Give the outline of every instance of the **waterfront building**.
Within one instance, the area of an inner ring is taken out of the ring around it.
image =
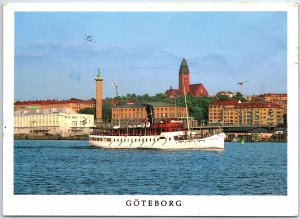
[[[226,140],[229,141],[242,141],[240,140],[249,141],[259,141],[270,140],[274,135],[273,131],[269,130],[265,128],[257,127],[231,127],[227,128],[224,128],[224,133],[226,133]],[[283,139],[281,140],[285,140],[287,139]]]
[[[37,108],[41,109],[54,108],[70,108],[77,112],[81,109],[86,108],[91,108],[95,107],[95,100],[83,100],[75,99],[71,99],[69,100],[45,100],[25,101],[16,101],[14,104],[14,110],[27,109]]]
[[[238,100],[226,100],[222,101],[216,101],[212,102],[209,106],[209,125],[236,126],[253,126],[274,127],[284,123],[284,108],[280,105],[269,102],[242,102]]]
[[[89,127],[94,126],[94,115],[80,114],[76,112],[70,108],[49,108],[47,109],[24,109],[18,110],[14,112],[14,134],[39,135],[59,135],[64,137],[69,136],[80,135],[89,133]]]
[[[181,106],[175,106],[171,104],[168,104],[160,102],[154,102],[134,103],[130,102],[130,103],[117,107],[117,106],[112,108],[112,121],[115,125],[119,122],[124,125],[137,124],[144,124],[147,120],[147,112],[146,107],[150,105],[153,107],[153,111],[154,121],[158,122],[165,118],[174,118],[179,119],[185,121],[187,116],[186,108]],[[191,118],[189,118],[191,126],[197,126],[197,122]]]
[[[190,74],[188,66],[186,59],[183,58],[179,70],[179,89],[173,89],[172,87],[164,93],[169,97],[182,96],[186,93],[186,94],[190,94],[196,97],[204,96],[208,96],[208,93],[206,89],[202,83],[196,84],[190,84]]]
[[[285,114],[287,114],[287,102],[288,96],[287,98],[287,93],[265,93],[267,94],[263,94],[253,97],[254,102],[255,101],[259,101],[270,102],[280,105],[284,108]]]

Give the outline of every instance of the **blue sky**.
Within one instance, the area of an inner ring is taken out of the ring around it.
[[[114,97],[115,91],[112,82],[118,81],[120,95],[131,93],[152,95],[163,92],[171,86],[178,88],[178,71],[182,58],[185,57],[189,66],[191,83],[203,83],[210,96],[221,90],[239,91],[238,82],[247,80],[243,87],[243,94],[250,95],[271,92],[280,93],[287,92],[287,17],[286,12],[148,12],[88,12],[84,13],[74,12],[16,12],[15,17],[15,100],[50,99],[67,99],[73,97],[84,99],[95,97],[95,79],[99,65],[103,76],[103,97]],[[85,40],[87,36],[91,36],[92,41]]]

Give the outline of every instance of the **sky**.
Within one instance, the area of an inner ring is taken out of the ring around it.
[[[210,95],[214,95],[220,90],[236,92],[240,90],[237,82],[248,81],[243,85],[242,93],[246,95],[255,95],[263,93],[287,93],[287,12],[83,12],[15,12],[15,100],[67,99],[72,98],[86,99],[95,98],[95,80],[99,67],[103,78],[103,97],[115,97],[115,88],[111,85],[117,81],[120,95],[125,95],[129,93],[154,95],[158,93],[164,93],[171,86],[178,89],[178,73],[182,57],[186,59],[189,67],[191,84],[202,83]]]

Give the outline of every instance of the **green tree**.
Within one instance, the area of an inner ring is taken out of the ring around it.
[[[189,116],[192,117],[197,120],[201,123],[206,122],[208,119],[208,110],[210,102],[214,101],[216,99],[205,97],[194,97],[190,95],[187,95],[187,104],[188,108]],[[185,107],[185,101],[184,97],[180,97],[176,98],[176,105]]]
[[[72,97],[71,96],[70,100],[80,100],[80,99]]]
[[[111,121],[111,117],[112,113],[111,115],[112,105],[110,104],[104,104],[102,107],[102,117],[103,121],[107,121],[109,122]],[[79,110],[79,113],[82,114],[87,114],[94,115],[95,118],[96,116],[96,107],[92,107],[94,108],[84,108]]]
[[[79,110],[78,112],[81,114],[88,114],[96,116],[96,108],[94,107],[90,108],[84,108]]]
[[[155,95],[154,98],[155,101],[160,101],[164,102],[168,99],[166,94],[162,93],[159,93]]]
[[[112,105],[110,104],[107,104],[103,105],[102,109],[102,113],[103,121],[110,122],[111,122],[112,116]]]
[[[240,92],[237,92],[233,98],[233,99],[240,100],[242,102],[246,102],[246,100]]]
[[[232,99],[230,97],[226,95],[221,95],[219,94],[216,96],[218,100],[227,100]]]

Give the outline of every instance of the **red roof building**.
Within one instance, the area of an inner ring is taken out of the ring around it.
[[[270,126],[274,127],[280,124],[284,124],[284,109],[281,105],[269,102],[242,102],[238,100],[227,100],[219,101],[221,100],[212,102],[209,106],[209,124],[213,125],[215,124],[225,126]]]
[[[265,93],[267,94],[263,94],[253,97],[253,101],[258,101],[271,102],[279,105],[283,107],[286,115],[287,113],[287,104],[288,100],[287,93]]]
[[[190,92],[193,96],[198,97],[203,96],[207,97],[208,95],[208,93],[206,89],[202,83],[198,84],[194,84],[190,85]]]
[[[47,108],[71,108],[75,111],[77,112],[81,109],[86,108],[90,108],[95,107],[95,100],[83,100],[75,99],[71,99],[69,100],[45,100],[25,101],[16,101],[14,104],[14,110],[23,109],[21,108],[31,107],[33,106],[38,107],[42,109]]]
[[[196,97],[204,96],[208,96],[208,93],[206,89],[202,83],[196,84],[190,84],[190,78],[189,69],[186,61],[183,57],[183,59],[180,66],[179,73],[179,89],[173,89],[172,87],[164,93],[169,97],[182,96],[186,93],[186,94],[190,94]]]

